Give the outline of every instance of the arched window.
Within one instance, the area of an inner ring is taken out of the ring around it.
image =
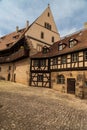
[[[64,75],[58,75],[57,78],[57,84],[65,84],[65,79]]]

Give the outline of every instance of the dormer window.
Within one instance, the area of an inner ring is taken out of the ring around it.
[[[63,50],[65,47],[66,46],[65,43],[59,43],[58,46],[58,50]]]
[[[12,37],[15,39],[17,39],[19,36],[20,35],[16,35]]]
[[[49,48],[45,46],[42,48],[42,53],[45,54],[49,52]]]
[[[70,39],[69,42],[69,46],[70,48],[76,45],[78,41],[75,39]]]
[[[13,44],[14,43],[10,43],[6,44],[7,47],[11,47]]]

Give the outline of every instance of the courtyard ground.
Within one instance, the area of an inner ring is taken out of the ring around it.
[[[87,130],[87,100],[82,100],[77,98],[73,95],[68,94],[64,94],[54,90],[46,88],[31,87],[19,84],[9,82],[5,81],[0,81],[0,130]]]

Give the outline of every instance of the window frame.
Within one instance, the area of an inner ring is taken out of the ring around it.
[[[52,28],[51,24],[50,24],[46,22],[45,21],[44,25],[46,29],[51,30]]]
[[[54,42],[54,38],[55,40],[54,36],[52,36],[52,40],[50,41]]]
[[[41,39],[44,39],[44,32],[41,32]]]
[[[75,46],[78,42],[76,39],[70,39],[69,42],[69,48],[71,48]]]
[[[64,75],[57,75],[57,84],[65,84],[65,79]]]
[[[84,60],[87,61],[87,53],[86,55],[87,51],[85,51],[84,54]]]
[[[57,65],[58,63],[58,57],[57,57],[53,58],[52,62],[53,60],[53,65]]]
[[[46,67],[46,60],[44,59],[40,59],[42,60],[34,60],[33,65],[34,67],[38,67],[38,68],[42,67]]]
[[[38,74],[37,79],[38,82],[43,82],[43,75],[42,74]]]
[[[61,64],[66,64],[67,62],[67,57],[66,56],[62,56],[61,59]]]
[[[78,62],[78,53],[74,53],[72,54],[71,55],[71,61],[75,63],[76,62]]]
[[[39,60],[34,60],[33,62],[33,66],[36,67],[40,66],[39,65]]]
[[[39,61],[40,63],[40,67],[46,67],[46,59],[43,59]]]

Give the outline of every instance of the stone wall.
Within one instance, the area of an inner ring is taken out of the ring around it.
[[[52,72],[51,75],[51,84],[53,89],[63,92],[67,93],[68,92],[67,89],[67,79],[73,78],[74,80],[75,78],[75,95],[78,97],[83,98],[87,98],[87,71],[65,71],[61,72]],[[63,84],[57,84],[57,76],[60,75],[64,75],[65,79],[65,83]]]
[[[28,58],[24,59],[23,59],[19,61],[17,61],[13,63],[1,64],[0,66],[1,68],[0,77],[2,77],[6,80],[7,80],[20,83],[24,84],[29,85],[29,81],[30,77],[29,78],[30,74],[30,59]],[[10,77],[8,80],[8,76],[10,73]],[[10,70],[9,71],[9,66],[11,66]]]

